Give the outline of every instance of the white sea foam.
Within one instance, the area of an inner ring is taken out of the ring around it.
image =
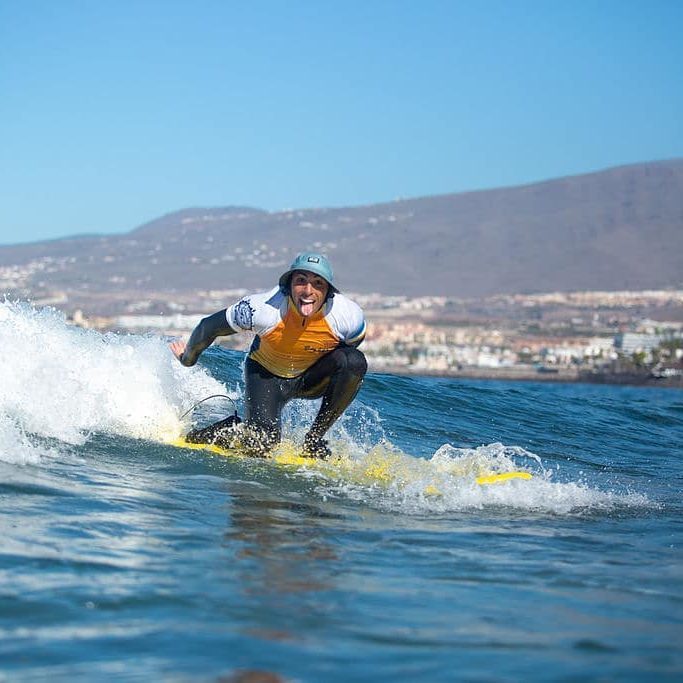
[[[582,512],[610,511],[615,509],[651,507],[649,499],[642,494],[605,491],[584,482],[553,481],[554,471],[545,468],[540,457],[520,447],[493,443],[475,448],[457,448],[447,444],[442,446],[428,459],[415,458],[385,444],[359,455],[358,449],[350,449],[353,465],[344,467],[340,477],[321,483],[319,490],[323,496],[341,495],[388,510],[410,514],[438,514],[497,508],[560,515]],[[500,474],[521,471],[532,474],[532,479],[515,479],[493,484],[477,484],[477,476],[494,473]]]
[[[60,448],[59,443],[81,444],[94,432],[149,439],[172,438],[180,434],[182,429],[179,416],[196,401],[212,393],[226,393],[226,388],[200,368],[185,368],[177,362],[162,339],[132,335],[103,334],[70,326],[62,314],[51,308],[36,309],[27,303],[0,302],[0,343],[4,356],[0,369],[0,459],[12,462],[36,461],[47,453]]]

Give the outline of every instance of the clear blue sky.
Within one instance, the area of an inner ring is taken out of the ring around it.
[[[0,245],[76,234],[125,232],[164,213],[191,206],[247,205],[269,209],[354,205],[449,192],[518,184],[642,161],[683,157],[683,0],[471,1],[333,0],[157,0],[0,0]]]

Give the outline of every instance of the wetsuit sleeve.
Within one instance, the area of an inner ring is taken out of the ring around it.
[[[201,320],[192,333],[189,340],[185,351],[179,361],[185,366],[194,366],[202,352],[211,345],[218,336],[229,336],[237,332],[228,324],[226,314],[226,308],[216,313]]]

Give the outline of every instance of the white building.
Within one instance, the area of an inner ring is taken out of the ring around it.
[[[630,355],[634,353],[645,352],[649,352],[658,347],[661,343],[663,339],[661,335],[651,334],[625,333],[616,334],[614,345],[623,355]]]

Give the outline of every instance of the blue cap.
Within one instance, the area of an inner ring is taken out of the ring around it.
[[[327,258],[323,254],[309,252],[299,253],[292,263],[288,271],[282,274],[279,280],[279,284],[282,289],[286,288],[290,277],[292,273],[297,270],[312,272],[324,278],[328,283],[332,292],[338,292],[337,288],[334,286],[333,273],[331,266]]]

